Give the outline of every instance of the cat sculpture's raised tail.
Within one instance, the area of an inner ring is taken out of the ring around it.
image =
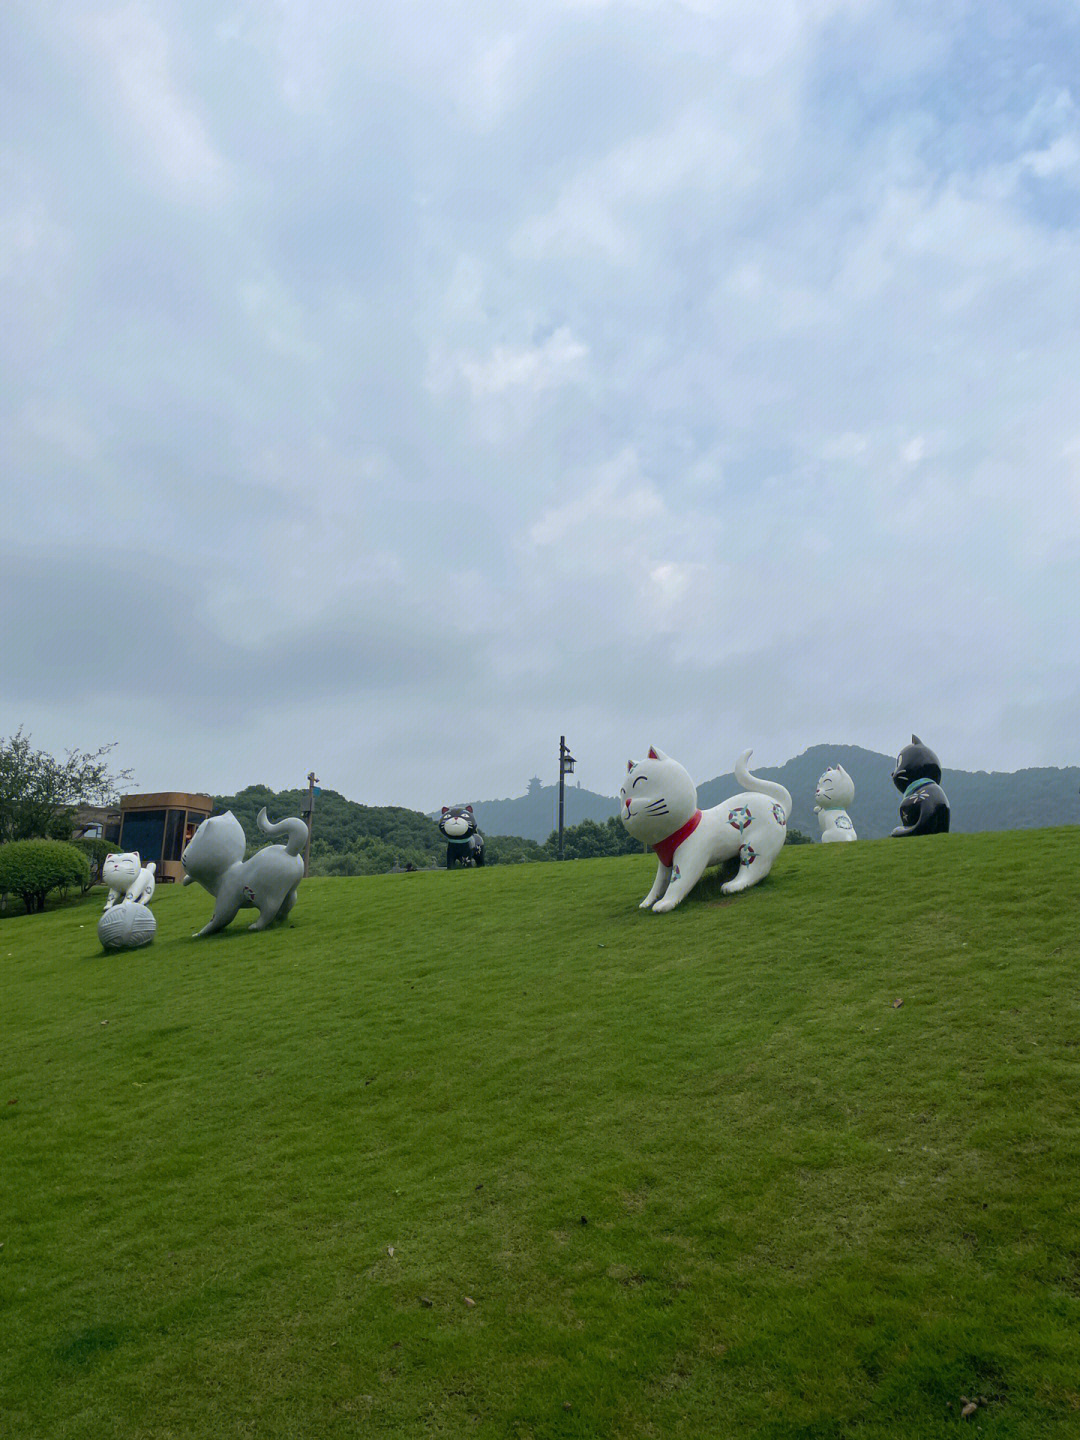
[[[289,836],[284,850],[290,856],[298,856],[302,854],[306,846],[309,834],[307,825],[298,818],[290,817],[275,823],[268,820],[266,807],[258,812],[257,823],[265,835],[272,836]]]
[[[792,798],[788,790],[777,782],[768,781],[754,776],[748,768],[748,762],[753,752],[748,748],[739,758],[735,764],[733,772],[737,781],[747,790],[762,793],[779,802],[784,811],[785,821],[790,817],[792,806]]]

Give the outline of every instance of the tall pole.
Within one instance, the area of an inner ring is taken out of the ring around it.
[[[558,832],[558,845],[557,854],[559,862],[563,860],[564,802],[565,768],[565,755],[567,754],[564,734],[560,739],[559,764]]]
[[[315,786],[318,778],[312,770],[308,776],[308,791],[306,807],[304,817],[309,831],[304,853],[304,875],[307,876],[309,872],[310,858],[311,834],[313,818]]]

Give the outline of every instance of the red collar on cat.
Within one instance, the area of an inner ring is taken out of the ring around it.
[[[651,847],[657,855],[661,863],[668,868],[672,866],[675,852],[679,845],[696,830],[702,818],[702,811],[698,808],[692,817],[679,829],[675,832]]]

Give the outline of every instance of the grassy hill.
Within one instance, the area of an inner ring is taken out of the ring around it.
[[[1080,1418],[1080,1016],[1076,829],[787,848],[765,884],[729,901],[712,877],[669,916],[638,910],[654,867],[643,857],[305,882],[288,926],[191,941],[212,903],[198,887],[159,889],[154,947],[105,958],[94,938],[100,897],[43,915],[0,919],[4,1093],[0,1095],[0,1433],[43,1440],[335,1440],[339,1437],[763,1437],[772,1440],[954,1436],[966,1423],[987,1437],[1074,1437]]]

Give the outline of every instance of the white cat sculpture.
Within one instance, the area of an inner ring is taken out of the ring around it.
[[[242,826],[231,811],[203,820],[180,856],[184,872],[183,885],[197,881],[216,898],[216,906],[210,920],[194,938],[215,933],[229,924],[241,908],[258,908],[259,917],[248,930],[263,930],[277,920],[283,920],[295,903],[298,885],[305,875],[303,853],[309,834],[306,824],[295,816],[271,824],[263,807],[256,818],[260,829],[267,835],[288,835],[288,844],[265,847],[245,861],[246,840]]]
[[[101,880],[110,887],[104,909],[109,910],[122,901],[148,905],[155,888],[156,861],[143,866],[138,852],[108,854],[102,865]]]
[[[787,820],[791,810],[791,796],[783,786],[754,777],[746,766],[753,751],[744,751],[734,768],[735,777],[747,790],[704,812],[697,807],[696,788],[685,768],[659,751],[651,747],[646,760],[636,765],[631,760],[621,791],[623,825],[633,837],[653,847],[659,862],[655,882],[640,906],[657,912],[670,911],[684,899],[709,865],[739,856],[739,875],[720,886],[724,894],[738,893],[765,878],[785,842]]]
[[[849,842],[857,839],[855,829],[846,809],[854,800],[854,783],[842,766],[829,766],[817,782],[814,810],[818,817],[822,843]]]

